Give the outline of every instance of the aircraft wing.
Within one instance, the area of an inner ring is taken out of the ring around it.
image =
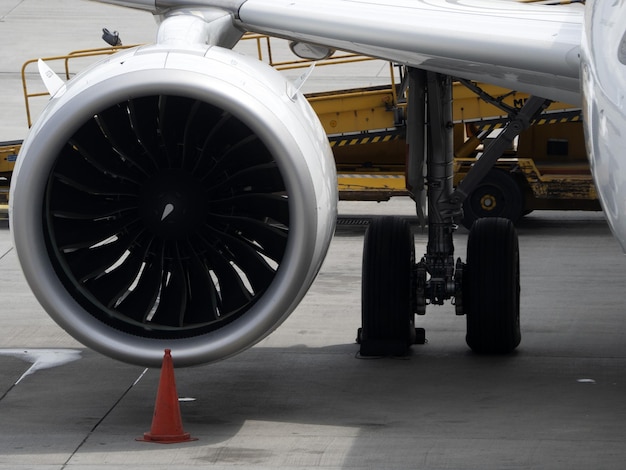
[[[457,77],[486,82],[573,104],[580,104],[579,51],[582,36],[584,7],[580,5],[536,5],[498,0],[237,0],[154,1],[104,0],[103,2],[144,9],[165,15],[181,7],[188,9],[213,7],[231,12],[237,26],[242,29],[363,54]]]
[[[507,88],[521,90],[543,97],[553,98],[574,104],[579,102],[579,48],[582,31],[583,8],[576,4],[571,7],[521,4],[497,1],[399,0],[246,0],[238,10],[238,19],[246,29],[352,51],[458,77],[493,83]]]

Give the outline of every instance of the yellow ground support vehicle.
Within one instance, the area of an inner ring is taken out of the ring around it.
[[[536,123],[520,134],[514,147],[505,152],[494,167],[465,200],[463,224],[469,227],[477,217],[496,216],[506,217],[514,221],[534,210],[600,210],[586,155],[580,110],[562,103],[553,103]],[[406,142],[404,128],[405,124],[401,88],[377,87],[372,88],[315,94],[308,97],[327,131],[335,155],[341,199],[385,201],[393,196],[406,195],[405,170]],[[458,82],[453,85],[453,109],[455,148],[455,185],[463,179],[489,142],[489,137],[505,123],[507,116],[501,116],[503,109],[521,107],[528,96],[493,86]]]
[[[8,212],[8,203],[10,182],[11,176],[18,152],[21,145],[21,141],[0,142],[0,220],[7,218]]]
[[[586,157],[579,111],[563,103],[552,103],[538,122],[520,135],[516,146],[505,153],[465,201],[463,224],[470,225],[476,217],[501,216],[514,220],[534,210],[559,209],[600,210]],[[403,69],[390,64],[390,85],[308,94],[308,99],[323,124],[334,152],[338,173],[339,198],[346,200],[387,200],[391,197],[408,195],[405,177],[406,144],[405,137],[406,119],[405,112],[407,91],[404,87]],[[466,82],[453,84],[453,111],[455,146],[455,184],[460,182],[488,144],[490,135],[505,122],[507,109],[519,109],[529,96],[497,87]],[[8,188],[20,142],[0,142],[0,218],[6,217],[8,206]],[[256,40],[259,58],[280,70],[309,67],[310,61],[300,60],[278,62],[273,59],[271,37],[249,34],[246,39]],[[66,78],[70,78],[69,62],[110,54],[121,48],[117,47],[72,52],[67,55],[43,59],[50,62],[60,61],[64,62]],[[30,99],[47,94],[28,90],[27,70],[36,60],[24,63],[22,74],[28,124],[32,121]],[[317,64],[322,65],[353,63],[373,59],[352,54],[339,54]]]
[[[579,120],[534,125],[520,134],[516,149],[506,153],[465,200],[463,224],[468,227],[478,217],[498,216],[505,217],[515,221],[534,210],[601,210],[585,152],[582,124]],[[462,180],[476,160],[475,155],[468,158],[455,158],[455,184]]]

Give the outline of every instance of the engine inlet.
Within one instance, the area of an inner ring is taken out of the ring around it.
[[[244,123],[224,110],[204,102],[181,96],[160,95],[135,98],[110,107],[95,115],[77,130],[57,156],[45,193],[44,225],[50,258],[59,277],[73,297],[96,318],[122,331],[149,337],[186,337],[207,333],[244,314],[272,282],[285,252],[289,230],[289,201],[279,169],[268,149]]]

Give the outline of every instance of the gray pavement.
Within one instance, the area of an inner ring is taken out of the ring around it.
[[[427,329],[428,344],[414,347],[412,356],[402,359],[358,359],[354,336],[359,323],[360,255],[364,231],[358,226],[340,226],[320,275],[301,305],[282,327],[257,346],[236,357],[214,365],[176,370],[179,396],[195,400],[180,402],[184,426],[199,441],[165,446],[135,442],[150,426],[159,373],[115,362],[79,346],[49,320],[33,300],[21,276],[13,250],[7,246],[8,228],[0,230],[3,252],[0,262],[3,329],[10,334],[0,336],[0,468],[71,469],[104,468],[329,468],[522,469],[624,468],[626,429],[626,354],[622,291],[626,281],[626,265],[600,214],[545,212],[531,215],[520,226],[523,279],[523,343],[516,354],[504,357],[481,357],[469,353],[464,343],[464,319],[455,317],[451,306],[432,309],[419,323]],[[21,377],[32,365],[19,351],[37,352],[42,348],[78,350],[81,358]],[[410,205],[402,200],[363,209],[406,213]],[[425,249],[425,235],[416,233],[418,254]],[[344,212],[359,212],[353,202]],[[458,246],[463,246],[465,232],[458,236]]]
[[[354,340],[360,319],[360,273],[363,226],[340,225],[319,276],[298,309],[276,332],[245,353],[214,365],[175,370],[184,428],[199,440],[183,444],[161,445],[134,441],[150,428],[159,373],[116,362],[82,347],[52,322],[32,296],[21,274],[6,222],[0,224],[0,470],[241,468],[415,469],[622,469],[626,460],[626,332],[625,311],[626,262],[600,213],[534,212],[519,224],[522,259],[522,343],[517,353],[503,358],[471,355],[464,343],[465,320],[454,315],[453,306],[433,308],[418,323],[427,329],[428,344],[414,347],[412,356],[401,359],[358,359]],[[154,27],[150,16],[79,0],[0,0],[0,97],[0,140],[14,140],[24,136],[19,70],[24,59],[102,45],[99,36],[101,27],[120,30],[126,43],[148,41]],[[412,215],[412,202],[399,198],[388,203],[342,203],[339,210],[346,216],[394,213]],[[416,253],[424,253],[426,236],[416,227]],[[458,254],[463,257],[466,231],[460,230],[457,239]],[[378,70],[368,70],[365,80],[378,80]]]

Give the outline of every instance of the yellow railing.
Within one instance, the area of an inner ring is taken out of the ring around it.
[[[71,76],[69,62],[73,59],[96,57],[106,55],[110,55],[120,50],[129,48],[134,46],[120,46],[116,47],[112,47],[73,51],[65,55],[42,58],[45,62],[64,61],[65,79],[69,80]],[[31,98],[40,97],[49,95],[48,91],[40,92],[29,92],[28,88],[27,75],[28,67],[37,63],[39,59],[32,59],[25,62],[22,67],[21,72],[22,83],[24,96],[28,127],[32,127],[32,121],[30,101]]]
[[[248,33],[241,39],[255,41],[258,58],[278,70],[282,71],[309,67],[313,61],[304,59],[284,61],[274,60],[271,41],[278,39],[264,35]],[[66,80],[71,78],[70,62],[78,59],[93,58],[113,54],[121,50],[136,47],[136,45],[109,47],[72,51],[69,54],[42,58],[45,62],[62,61]],[[39,59],[32,59],[25,62],[22,67],[21,74],[28,128],[32,126],[33,119],[30,100],[34,98],[48,96],[48,91],[30,92],[27,79],[29,67],[37,63]],[[327,59],[315,62],[317,66],[323,66],[345,64],[376,60],[371,57],[348,53],[337,53]],[[391,83],[390,87],[394,100],[397,101],[394,70],[393,64],[389,63]]]

